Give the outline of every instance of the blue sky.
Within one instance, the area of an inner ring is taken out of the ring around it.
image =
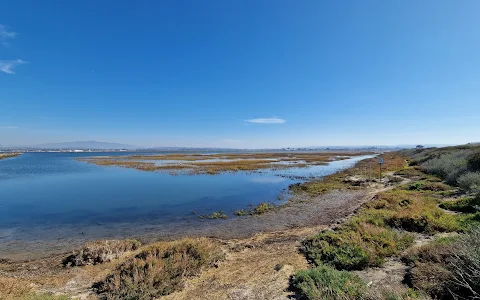
[[[480,1],[420,1],[257,1],[65,1],[7,0],[0,3],[0,145],[28,145],[50,142],[89,140],[126,143],[141,146],[274,147],[302,146],[439,143],[457,144],[480,140]]]

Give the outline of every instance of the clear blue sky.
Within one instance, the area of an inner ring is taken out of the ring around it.
[[[141,146],[186,146],[265,147],[343,145],[441,143],[456,144],[480,140],[480,1],[384,1],[261,1],[257,0],[243,1],[70,1],[4,0],[0,5],[0,144],[27,145],[49,142],[92,140],[125,143]]]

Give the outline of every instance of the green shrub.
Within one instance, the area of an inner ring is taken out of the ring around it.
[[[467,172],[459,177],[457,180],[458,185],[463,191],[468,192],[476,193],[480,193],[480,172]]]
[[[468,169],[471,171],[480,171],[480,151],[477,151],[470,156],[469,155],[468,162]]]
[[[393,230],[376,226],[369,224],[355,224],[351,223],[349,226],[337,231],[323,231],[318,234],[308,238],[302,242],[303,249],[307,258],[317,265],[327,264],[341,270],[360,270],[370,266],[381,266],[384,262],[384,258],[395,254],[409,246],[413,242],[413,238],[409,235],[400,233]]]
[[[219,211],[211,213],[208,217],[210,219],[228,219],[228,216],[220,210]]]
[[[479,194],[475,197],[464,197],[457,200],[451,201],[446,201],[440,204],[440,207],[449,210],[467,213],[474,213],[480,211],[480,194]]]
[[[361,211],[356,218],[365,222],[375,224],[381,226],[388,226],[413,232],[428,233],[457,231],[461,229],[459,220],[453,215],[447,214],[437,207],[437,200],[424,192],[419,192],[397,189],[378,194],[375,200],[365,205],[366,209]]]
[[[405,177],[412,179],[417,179],[425,175],[422,171],[412,167],[408,167],[394,172],[394,175],[397,175]]]
[[[270,203],[265,202],[261,202],[254,208],[250,211],[250,214],[253,215],[258,215],[263,214],[276,208],[276,206]]]
[[[365,290],[365,285],[358,276],[357,276],[345,271],[339,271],[327,266],[321,265],[313,269],[298,271],[293,277],[292,284],[300,298],[311,300],[323,300],[360,299]]]
[[[450,184],[456,184],[458,178],[464,173],[468,170],[468,157],[472,154],[472,150],[468,149],[458,150],[455,149],[445,153],[441,153],[437,156],[430,157],[423,163],[421,165],[427,172],[439,176],[444,179]]]
[[[429,191],[436,192],[447,191],[452,189],[453,188],[441,182],[421,181],[416,181],[406,186],[407,191],[408,190],[417,191]]]
[[[94,285],[94,289],[102,298],[109,299],[153,299],[182,289],[185,278],[198,275],[203,267],[211,266],[215,263],[223,258],[223,253],[217,245],[206,239],[186,239],[181,241],[170,243],[160,243],[152,245],[148,247],[136,256],[126,261],[120,265],[103,281]]]
[[[237,216],[244,216],[248,214],[248,212],[242,209],[238,210],[236,210],[235,213]]]

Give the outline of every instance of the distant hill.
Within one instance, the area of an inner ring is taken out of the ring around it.
[[[41,144],[32,146],[32,148],[51,149],[135,149],[138,147],[130,145],[117,143],[102,142],[92,141],[76,141],[72,142],[52,143]]]

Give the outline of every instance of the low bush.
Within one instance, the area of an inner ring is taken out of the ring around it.
[[[219,211],[211,213],[208,217],[210,219],[228,219],[228,217],[225,213],[220,210]]]
[[[445,267],[438,263],[417,263],[415,267],[411,269],[408,275],[408,280],[415,289],[423,291],[436,299],[451,299],[450,289],[453,287],[449,284],[452,279],[452,273]]]
[[[235,213],[235,215],[240,216],[245,216],[249,213],[243,209],[239,209],[241,210],[236,210]]]
[[[415,180],[418,180],[427,178],[426,174],[417,167],[407,167],[409,168],[404,168],[393,173],[396,175],[404,177]]]
[[[381,266],[384,262],[384,258],[395,254],[407,248],[414,241],[411,235],[398,232],[390,229],[384,228],[369,224],[361,223],[363,224],[352,224],[348,227],[335,231],[325,231],[306,239],[302,243],[303,249],[308,259],[317,265],[327,264],[341,270],[360,270],[370,266]]]
[[[455,243],[455,251],[453,252],[452,263],[447,266],[452,273],[453,278],[452,282],[455,287],[453,291],[454,296],[459,299],[480,299],[480,227],[473,228],[468,234],[462,235]]]
[[[434,299],[479,299],[480,295],[480,230],[477,223],[477,227],[472,228],[469,232],[449,239],[441,239],[416,249],[410,250],[402,259],[412,267],[407,276],[408,282],[414,287],[427,293]]]
[[[182,289],[185,278],[199,274],[202,268],[211,266],[225,257],[219,246],[207,239],[185,239],[185,240],[169,243],[159,243],[150,246],[134,257],[126,261],[117,267],[105,280],[94,285],[95,291],[99,294],[100,298],[107,299],[153,299]]]
[[[468,172],[460,176],[457,180],[458,185],[464,192],[475,193],[480,193],[480,172],[476,171],[478,172]]]
[[[456,184],[459,177],[468,170],[468,157],[472,154],[472,150],[468,149],[461,150],[452,150],[449,152],[440,153],[436,156],[430,157],[420,165],[429,173],[437,175],[446,180],[447,183],[452,184]]]
[[[429,191],[436,192],[447,191],[452,189],[453,188],[441,182],[421,181],[417,181],[410,184],[405,187],[407,190],[418,191]]]
[[[480,150],[477,150],[477,151],[468,157],[468,161],[467,165],[469,170],[474,172],[476,171],[480,171]]]
[[[360,299],[365,290],[365,285],[358,276],[357,276],[345,271],[339,271],[327,266],[321,265],[312,269],[298,271],[293,277],[292,284],[300,299],[319,300],[331,300]]]
[[[265,202],[261,202],[249,212],[252,215],[258,215],[263,214],[276,208],[276,206],[270,203]]]
[[[356,218],[357,220],[381,226],[385,225],[413,232],[428,233],[457,231],[461,229],[461,225],[458,219],[454,215],[447,214],[437,207],[438,200],[425,193],[398,189],[396,189],[378,194],[373,201],[364,205],[367,209],[360,211]]]
[[[99,264],[111,261],[111,260],[116,259],[123,255],[125,252],[137,250],[141,244],[138,240],[101,240],[100,241],[88,242],[83,248],[76,250],[70,255],[63,259],[62,264],[65,266],[81,266]]]
[[[475,197],[463,197],[457,200],[451,201],[446,201],[440,204],[440,207],[449,210],[466,213],[475,213],[479,211],[480,211],[480,194],[479,194]]]

